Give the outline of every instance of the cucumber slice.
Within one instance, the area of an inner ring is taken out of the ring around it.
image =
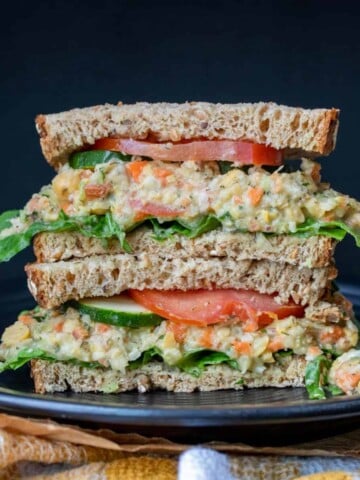
[[[72,302],[71,306],[74,307],[82,313],[88,314],[93,321],[103,323],[109,324],[114,326],[135,328],[159,325],[164,319],[141,306],[124,293],[110,298],[105,298],[83,299],[78,302]]]
[[[131,160],[131,155],[124,154],[120,152],[115,152],[104,150],[93,150],[87,151],[79,152],[72,154],[69,161],[70,166],[75,169],[81,169],[92,168],[96,165],[106,163],[112,160],[118,160],[127,162]]]

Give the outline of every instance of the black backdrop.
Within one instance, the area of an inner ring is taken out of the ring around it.
[[[204,100],[226,102],[267,100],[308,107],[341,107],[341,122],[336,152],[324,160],[323,175],[337,189],[359,198],[360,160],[358,156],[360,97],[360,62],[359,17],[355,1],[334,0],[234,1],[212,2],[208,0],[176,1],[123,1],[99,0],[95,2],[43,0],[35,2],[20,0],[6,4],[7,10],[3,12],[0,33],[1,156],[0,210],[22,207],[30,195],[52,179],[53,173],[41,156],[33,119],[37,113],[47,113],[107,102]],[[348,238],[338,247],[337,258],[342,281],[360,281],[360,252]],[[24,280],[23,265],[33,257],[30,249],[0,268],[1,277],[20,277]]]

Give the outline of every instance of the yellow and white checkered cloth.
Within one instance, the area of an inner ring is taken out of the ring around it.
[[[92,432],[47,421],[37,421],[0,414],[0,480],[71,480],[75,479],[88,480],[268,480],[349,480],[360,480],[360,431],[352,439],[346,435],[337,442],[332,440],[282,448],[257,448],[239,444],[211,443],[206,446],[190,447],[158,438],[149,438],[127,434],[117,434],[107,431]]]

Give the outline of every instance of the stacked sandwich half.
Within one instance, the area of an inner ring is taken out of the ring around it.
[[[290,108],[269,103],[224,105],[204,103],[168,104],[141,103],[133,105],[105,105],[37,117],[36,122],[45,159],[58,171],[51,183],[33,196],[22,211],[5,212],[0,218],[0,259],[7,260],[33,241],[36,262],[26,266],[29,288],[39,306],[21,313],[16,323],[5,330],[0,348],[1,369],[15,369],[30,361],[36,392],[75,391],[119,392],[136,389],[142,392],[158,388],[174,391],[186,391],[271,386],[281,387],[306,385],[312,398],[323,398],[328,391],[356,392],[360,381],[358,335],[350,303],[336,289],[333,282],[337,273],[332,255],[337,242],[349,233],[360,247],[360,203],[320,182],[320,166],[312,159],[329,153],[334,149],[338,122],[338,110]]]

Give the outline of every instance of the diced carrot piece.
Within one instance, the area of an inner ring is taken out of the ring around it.
[[[21,322],[25,325],[29,326],[30,325],[34,322],[34,319],[29,315],[23,314],[25,315],[20,315],[18,319]]]
[[[141,174],[145,166],[149,164],[149,161],[133,161],[126,164],[126,169],[128,173],[135,181],[136,182],[138,182]]]
[[[61,210],[63,210],[65,214],[70,213],[70,212],[73,206],[73,204],[71,202],[67,201],[62,201],[64,202],[60,202],[60,206]]]
[[[211,348],[213,345],[213,329],[211,328],[204,328],[204,331],[202,335],[199,340],[199,344],[204,347],[207,348]]]
[[[315,357],[322,354],[322,350],[317,346],[309,346],[308,351],[307,353],[312,356]]]
[[[269,342],[268,347],[267,347],[270,352],[276,352],[283,349],[284,348],[284,344],[283,341],[278,338],[274,338]]]
[[[336,325],[331,327],[331,330],[321,332],[320,337],[320,341],[324,344],[330,343],[334,343],[342,337],[343,337],[344,333],[343,328],[339,326]]]
[[[183,343],[183,342],[185,338],[188,327],[184,324],[168,321],[167,324],[167,330],[173,333],[175,339],[177,343]]]
[[[61,321],[56,324],[55,323],[54,330],[55,332],[60,333],[63,331],[64,322],[62,321]]]
[[[164,168],[154,168],[153,171],[154,175],[161,181],[162,186],[165,186],[167,182],[167,177],[171,175],[172,175],[172,171],[169,170]]]
[[[263,197],[264,191],[261,187],[250,187],[248,191],[248,194],[251,204],[254,206],[258,205]]]
[[[234,340],[232,343],[233,346],[235,350],[238,354],[245,355],[251,355],[252,349],[251,345],[247,342],[240,341]]]
[[[84,190],[87,198],[91,200],[92,199],[105,198],[110,192],[112,188],[111,184],[89,184],[85,186]]]
[[[102,323],[97,323],[96,326],[96,333],[103,333],[107,332],[110,328],[110,326],[106,324]]]
[[[81,340],[85,339],[89,335],[87,330],[84,327],[80,326],[74,329],[72,333],[73,337],[77,340]]]

